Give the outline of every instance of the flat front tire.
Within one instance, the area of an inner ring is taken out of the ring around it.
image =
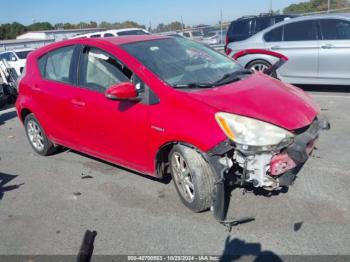
[[[169,160],[171,174],[177,191],[183,204],[191,210],[195,212],[199,212],[209,209],[212,203],[212,196],[215,180],[214,175],[209,165],[200,153],[193,149],[182,145],[175,145],[170,153]]]
[[[24,124],[26,133],[28,140],[34,151],[40,155],[45,156],[52,154],[55,150],[56,149],[54,145],[47,137],[39,122],[33,114],[30,114],[25,117]]]

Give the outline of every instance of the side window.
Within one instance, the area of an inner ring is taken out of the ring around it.
[[[72,83],[70,76],[70,71],[73,54],[75,46],[68,46],[61,48],[57,49],[48,53],[44,56],[39,59],[38,63],[40,71],[41,71],[42,77],[48,80],[52,80],[67,83]]]
[[[291,23],[284,25],[284,41],[308,41],[317,40],[317,32],[316,21],[303,21],[299,22]]]
[[[97,48],[91,47],[85,47],[83,52],[82,59],[80,65],[81,68],[79,78],[79,85],[95,91],[101,92],[105,92],[106,89],[112,86],[122,82],[129,82],[133,74],[132,72],[115,58],[111,55]]]
[[[350,38],[350,21],[343,20],[337,19],[322,19],[321,21],[320,19],[322,33],[324,41],[325,40],[349,40]]]
[[[8,60],[6,61],[13,61],[11,62],[17,61],[17,57],[11,52],[9,53],[8,54]]]
[[[183,35],[184,37],[189,38],[190,38],[190,34],[188,32],[184,32]]]
[[[114,37],[114,35],[110,33],[106,33],[105,32],[104,37]]]
[[[284,27],[280,26],[282,27],[278,27],[272,30],[264,35],[264,40],[267,42],[278,42],[282,41],[282,28]]]
[[[256,21],[255,32],[259,32],[265,29],[271,25],[272,25],[272,21],[273,22],[272,18],[267,17],[265,18],[260,18],[256,19]]]
[[[101,34],[95,34],[90,36],[92,38],[100,38],[101,36]]]

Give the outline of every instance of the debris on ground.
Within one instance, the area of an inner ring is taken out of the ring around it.
[[[294,224],[294,232],[298,232],[301,228],[304,222],[302,221],[300,222],[298,222]]]
[[[92,176],[87,174],[81,173],[81,179],[90,179],[94,177]]]

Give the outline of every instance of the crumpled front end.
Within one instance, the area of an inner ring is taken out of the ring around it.
[[[313,151],[321,129],[331,129],[328,120],[316,118],[309,126],[293,131],[295,135],[293,139],[288,145],[284,144],[277,145],[266,150],[261,150],[260,148],[248,147],[242,147],[229,140],[217,146],[207,154],[210,162],[218,178],[216,190],[214,193],[214,212],[222,214],[220,215],[214,215],[220,220],[224,220],[224,215],[222,210],[218,211],[219,207],[223,205],[217,197],[224,194],[219,190],[225,190],[223,184],[228,182],[232,185],[239,186],[250,184],[257,188],[263,188],[270,191],[279,190],[283,187],[292,185],[301,166],[306,162]]]

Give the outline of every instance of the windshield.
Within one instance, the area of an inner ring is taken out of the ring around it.
[[[26,59],[28,55],[31,51],[32,50],[27,50],[29,51],[20,51],[16,52],[17,55],[19,59]]]
[[[164,81],[173,86],[186,85],[190,85],[190,83],[209,83],[213,84],[224,77],[225,75],[234,73],[243,69],[238,63],[222,54],[215,51],[197,42],[181,38],[168,38],[164,39],[131,43],[122,45],[122,48],[135,57],[143,64],[160,78]]]
[[[199,37],[204,35],[200,32],[198,31],[193,31],[192,34],[194,37]]]

